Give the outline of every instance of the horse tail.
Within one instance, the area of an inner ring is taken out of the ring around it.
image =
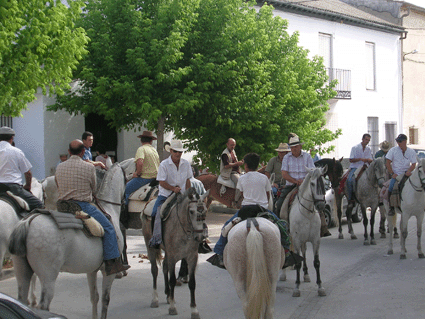
[[[246,305],[247,303],[246,314],[246,318],[263,318],[266,308],[269,304],[272,297],[272,288],[268,273],[268,269],[264,251],[262,234],[253,226],[250,230],[246,239],[247,263],[247,296]]]
[[[23,257],[26,256],[27,251],[26,248],[26,241],[28,233],[29,228],[29,224],[28,220],[24,221],[20,221],[15,227],[9,239],[8,246],[9,251],[11,254]]]

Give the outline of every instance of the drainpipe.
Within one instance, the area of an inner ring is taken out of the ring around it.
[[[399,110],[399,119],[400,127],[399,132],[403,133],[404,129],[404,76],[404,64],[403,66],[404,61],[403,57],[404,47],[403,42],[407,37],[407,32],[404,32],[400,38],[400,51],[401,49],[400,56],[400,61],[401,67],[400,65],[401,73],[401,101]],[[401,26],[405,25],[404,24],[403,21],[405,17],[409,16],[411,12],[411,8],[410,7],[406,8],[408,9],[407,13],[405,13],[400,17],[401,21]]]

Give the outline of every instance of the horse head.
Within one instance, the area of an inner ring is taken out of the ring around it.
[[[310,168],[305,167],[308,173],[303,183],[307,182],[310,187],[311,195],[313,199],[314,205],[318,211],[322,211],[325,206],[325,192],[326,194],[325,186],[323,178],[323,175],[327,173],[328,167],[326,164],[324,167]]]
[[[372,170],[373,174],[369,174],[369,178],[371,179],[371,183],[375,185],[377,181],[379,187],[382,188],[382,187],[384,183],[388,178],[387,177],[387,173],[385,164],[385,160],[384,156],[374,160],[370,165],[368,169],[368,170]],[[374,181],[376,178],[376,182]]]
[[[206,217],[207,209],[205,202],[205,198],[207,198],[209,194],[209,190],[204,194],[202,196],[197,193],[195,188],[191,187],[185,193],[181,200],[183,204],[182,206],[182,210],[187,210],[187,220],[189,224],[190,231],[196,241],[201,242],[204,238],[204,225]]]

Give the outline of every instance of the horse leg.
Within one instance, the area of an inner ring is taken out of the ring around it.
[[[126,229],[122,223],[120,221],[120,229],[122,233],[123,237],[123,242],[124,244],[122,254],[123,265],[128,265],[127,250],[126,231]],[[127,276],[127,271],[124,271],[117,273],[115,277],[116,279],[120,279],[124,276]]]
[[[303,263],[302,261],[303,268],[304,278],[303,276],[304,282],[309,282],[311,281],[310,277],[308,273],[308,268],[306,260],[306,243],[304,243],[301,247],[302,255],[304,259]]]
[[[15,276],[17,281],[18,287],[18,300],[25,304],[29,304],[28,297],[31,279],[34,273],[28,262],[26,258],[13,255],[12,258],[15,271]]]
[[[402,212],[401,217],[400,223],[401,235],[400,242],[401,246],[401,250],[400,259],[406,259],[406,250],[405,243],[408,233],[407,227],[408,221],[408,219],[404,212]]]
[[[170,288],[169,273],[168,260],[167,255],[165,255],[163,263],[163,270],[165,289],[165,293],[167,297],[167,303],[170,304]]]
[[[424,216],[424,213],[423,210],[419,216],[417,216],[417,243],[418,257],[421,258],[425,258],[425,256],[422,251],[421,246],[421,240],[422,228],[422,224]]]
[[[280,281],[286,281],[287,278],[286,273],[286,269],[281,269],[279,280]]]
[[[318,247],[317,250],[314,255],[314,265],[316,272],[317,280],[316,282],[318,286],[318,295],[321,296],[326,296],[326,294],[325,290],[322,286],[322,283],[320,275],[320,262],[319,258]]]
[[[376,245],[376,242],[374,236],[374,230],[375,216],[377,207],[375,206],[376,207],[371,207],[371,211],[370,228],[370,245]]]
[[[106,319],[107,317],[107,312],[110,300],[110,293],[113,281],[115,278],[115,276],[108,276],[104,275],[103,277],[102,286],[102,304],[101,315],[101,319]]]
[[[380,238],[386,238],[385,226],[386,216],[385,210],[384,206],[380,206],[379,208],[380,216],[380,223],[379,228]]]
[[[338,194],[338,190],[336,187],[335,192],[335,197],[337,210],[337,214],[338,218],[339,228],[338,227],[339,234],[338,238],[341,239],[343,239],[344,238],[342,230],[342,220],[341,222],[342,216],[342,194]]]
[[[354,205],[353,203],[349,203],[347,206],[346,215],[348,227],[348,230],[351,236],[352,241],[353,240],[357,239],[357,237],[354,233],[352,226],[352,222],[351,218],[353,207],[354,209]]]
[[[397,227],[394,227],[394,235],[393,235],[395,239],[398,239],[399,237],[398,230],[397,232]]]
[[[51,276],[46,276],[40,277],[41,285],[41,296],[39,306],[40,309],[49,311],[49,307],[54,295],[55,282],[58,275],[58,272],[56,273]]]
[[[182,259],[181,262],[179,273],[177,278],[177,282],[176,284],[177,286],[181,286],[183,283],[187,283],[188,281],[188,264],[186,260],[187,259]]]
[[[395,216],[388,216],[388,228],[390,233],[389,236],[388,252],[387,253],[388,255],[392,255],[393,253],[393,240],[392,242],[393,236],[393,229],[395,228],[394,226],[396,222],[397,216],[397,214],[393,215]],[[384,201],[384,203],[386,211],[390,211],[389,210],[388,202]]]
[[[188,265],[190,265],[189,270],[189,284],[188,284],[190,291],[190,301],[191,315],[191,319],[200,319],[199,311],[198,310],[196,305],[195,294],[196,283],[195,276],[195,272],[197,263],[198,255],[196,254],[188,261]]]
[[[368,234],[367,229],[369,221],[368,220],[366,213],[366,207],[363,207],[363,205],[361,205],[361,209],[363,217],[364,233],[364,245],[370,245],[368,237],[369,237]]]
[[[170,284],[169,291],[169,304],[170,302],[169,311],[169,315],[177,315],[178,313],[176,308],[174,294],[176,283],[175,266],[175,262],[168,261],[168,273],[170,278],[169,279],[169,286]]]
[[[159,301],[157,289],[157,284],[158,268],[156,255],[161,253],[161,252],[151,248],[148,248],[148,254],[151,265],[151,272],[153,280],[153,290],[152,301],[150,307],[153,308],[158,308],[159,306]]]
[[[95,319],[98,317],[97,307],[99,300],[99,295],[97,287],[97,271],[91,273],[87,273],[87,277],[90,294],[90,298],[92,305],[92,318]]]
[[[295,268],[297,273],[295,289],[294,288],[293,295],[291,296],[296,297],[300,297],[300,292],[299,288],[300,284],[300,278],[301,262],[299,262],[295,264]],[[300,252],[300,250],[299,249],[295,249],[295,251],[298,255]]]

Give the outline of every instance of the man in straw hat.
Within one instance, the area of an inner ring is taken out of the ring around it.
[[[32,172],[31,171],[32,166],[21,150],[13,146],[12,145],[14,141],[15,131],[9,127],[4,126],[0,128],[0,183],[14,194],[24,199],[28,203],[30,210],[44,207],[43,203],[31,193]],[[22,187],[22,175],[24,175],[26,184]]]
[[[141,187],[153,181],[157,177],[159,164],[160,164],[159,156],[156,150],[152,145],[153,141],[157,139],[151,131],[143,131],[143,133],[137,137],[141,139],[142,146],[139,147],[136,153],[134,160],[136,164],[136,170],[133,174],[133,178],[127,183],[125,191],[125,204],[128,205],[128,199],[131,194]]]
[[[274,150],[278,152],[278,155],[270,159],[266,167],[265,171],[265,175],[269,178],[270,178],[271,174],[275,172],[275,178],[274,183],[272,186],[272,190],[275,197],[279,188],[285,185],[285,181],[282,177],[281,171],[282,161],[285,155],[289,153],[291,150],[288,145],[287,143],[280,143],[278,148]]]
[[[391,177],[391,181],[388,189],[389,199],[398,175],[404,174],[405,178],[411,176],[413,170],[415,169],[417,161],[416,152],[412,149],[407,147],[407,136],[404,134],[399,134],[396,140],[398,146],[391,148],[388,152],[386,156],[386,166],[389,173]],[[387,216],[394,216],[395,212],[394,207],[391,206]]]
[[[380,150],[375,154],[375,158],[384,157],[385,157],[388,152],[390,149],[390,145],[388,141],[384,140],[381,144],[380,142]]]
[[[294,133],[290,133],[288,144],[291,150],[283,159],[281,168],[282,174],[282,178],[286,181],[286,185],[282,190],[279,198],[276,204],[276,215],[279,216],[282,205],[287,195],[298,186],[300,186],[307,174],[306,168],[315,168],[312,157],[306,152],[301,150],[303,143],[301,143],[299,137]],[[321,219],[321,237],[331,236],[331,234],[327,228],[326,222],[323,213],[319,211]]]

